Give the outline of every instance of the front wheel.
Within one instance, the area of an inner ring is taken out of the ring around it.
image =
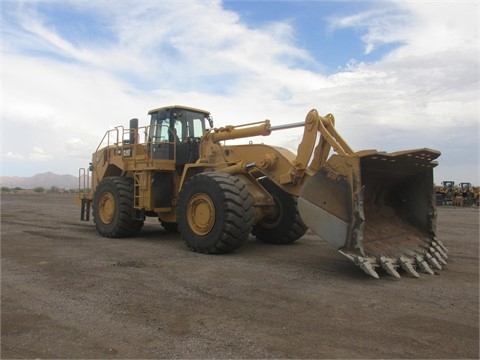
[[[136,234],[143,227],[143,221],[133,219],[133,179],[124,177],[107,177],[101,181],[95,190],[93,201],[93,219],[97,230],[103,237],[118,238],[132,236]]]
[[[252,234],[261,242],[273,244],[289,244],[294,242],[304,235],[307,229],[301,220],[297,207],[297,198],[287,193],[271,181],[267,179],[262,181],[262,185],[271,195],[276,205],[276,211],[270,215],[266,216],[262,219],[254,226]]]
[[[253,200],[244,183],[237,177],[223,173],[212,172],[198,174],[192,177],[186,184],[180,193],[177,208],[178,227],[182,238],[188,247],[197,253],[216,254],[230,252],[239,247],[248,237],[252,227],[254,217]]]

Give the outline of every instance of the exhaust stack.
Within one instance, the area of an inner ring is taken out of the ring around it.
[[[139,141],[137,141],[138,135],[138,119],[136,118],[134,118],[130,120],[129,126],[130,130],[129,131],[130,136],[129,141],[130,139],[130,144],[135,144]]]

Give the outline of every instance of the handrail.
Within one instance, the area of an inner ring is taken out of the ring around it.
[[[81,193],[82,194],[86,195],[87,193],[87,189],[90,189],[90,177],[88,174],[88,173],[85,168],[79,168],[78,185],[79,197]],[[83,180],[83,190],[82,187],[82,178]]]
[[[155,124],[145,125],[136,129],[134,138],[138,140],[137,144],[144,144],[147,148],[147,160],[153,159],[153,144],[169,144],[174,145],[177,143],[176,133],[167,125]],[[97,148],[96,152],[102,149],[106,149],[113,145],[124,157],[124,148],[134,145],[129,142],[130,136],[132,129],[128,128],[126,129],[121,125],[109,130],[105,133]],[[159,131],[151,131],[153,127],[158,128],[163,127],[167,129],[168,136],[164,137],[164,141],[154,141],[152,134],[161,132]],[[175,146],[173,148],[173,160],[175,160],[177,156],[177,150]],[[102,157],[98,157],[95,166],[104,158]],[[143,139],[138,138],[138,135],[143,133]],[[167,141],[170,137],[174,141]],[[128,137],[128,142],[126,142],[126,137]]]

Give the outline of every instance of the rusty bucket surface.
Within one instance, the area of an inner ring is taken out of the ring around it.
[[[434,274],[432,268],[439,269],[446,265],[447,251],[441,242],[435,238],[436,213],[433,183],[433,169],[437,164],[435,160],[441,153],[427,148],[391,153],[385,153],[372,150],[357,152],[351,155],[332,155],[321,169],[308,180],[302,189],[298,201],[299,212],[305,224],[327,242],[373,277],[378,277],[376,270],[379,266],[392,276],[400,277],[398,269],[402,269],[411,275],[418,277],[418,271]]]

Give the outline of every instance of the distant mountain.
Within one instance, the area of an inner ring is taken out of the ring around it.
[[[45,173],[37,174],[31,177],[16,177],[0,176],[0,186],[13,188],[14,187],[19,187],[23,189],[33,189],[37,187],[42,187],[46,189],[50,189],[52,187],[57,187],[63,189],[63,188],[67,189],[78,188],[78,178],[74,176],[70,175],[60,175],[50,172]]]

